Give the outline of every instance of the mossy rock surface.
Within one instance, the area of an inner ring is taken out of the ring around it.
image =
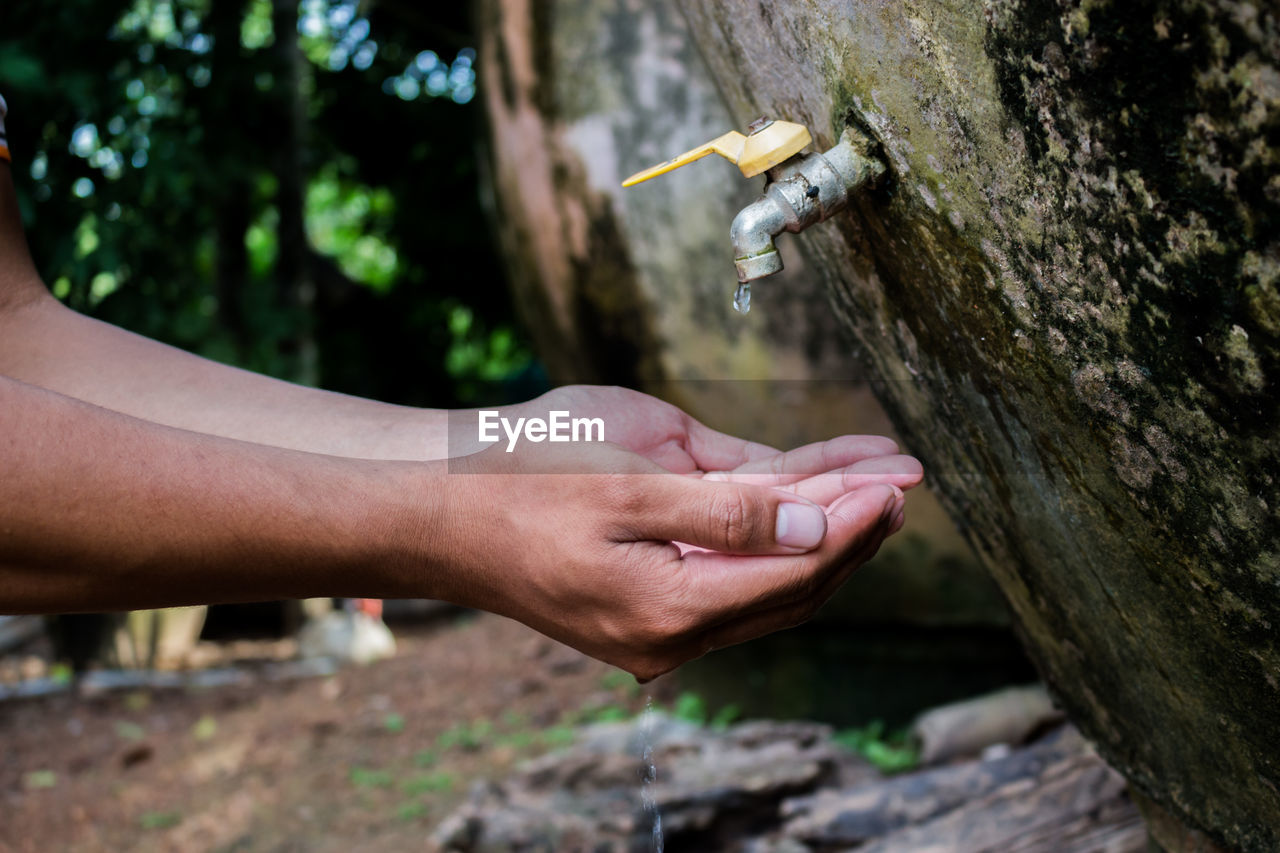
[[[717,83],[739,121],[764,113],[809,124],[820,146],[831,145],[847,122],[865,130],[889,165],[891,181],[849,214],[800,235],[870,373],[883,377],[882,400],[1009,598],[1026,643],[1071,716],[1129,778],[1175,815],[1235,849],[1280,850],[1280,444],[1275,384],[1280,374],[1280,26],[1275,5],[1231,0],[965,0],[853,2],[849,0],[680,0]]]

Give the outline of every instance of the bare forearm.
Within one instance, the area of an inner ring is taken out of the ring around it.
[[[396,406],[295,385],[215,363],[72,312],[46,295],[11,311],[0,313],[0,374],[139,418],[174,427],[273,446],[356,458],[425,460],[446,456],[445,412]]]
[[[422,489],[408,487],[428,466],[337,458],[262,446],[167,428],[95,407],[0,376],[0,612],[53,612],[329,595],[433,595],[430,560],[421,560],[421,544],[428,540],[436,518]]]
[[[44,286],[26,248],[9,165],[0,160],[0,374],[132,416],[175,427],[279,447],[360,458],[423,460],[446,456],[445,415],[440,412],[399,407],[298,386],[221,365],[76,314],[54,300]]]

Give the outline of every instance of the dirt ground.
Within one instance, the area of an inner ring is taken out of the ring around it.
[[[468,614],[430,626],[395,626],[399,651],[394,659],[328,676],[197,690],[129,690],[84,697],[70,694],[0,703],[0,851],[393,851],[421,849],[429,832],[478,779],[499,777],[518,761],[564,744],[574,722],[641,710],[647,696],[670,703],[677,687],[665,679],[641,688],[626,675],[501,617]]]

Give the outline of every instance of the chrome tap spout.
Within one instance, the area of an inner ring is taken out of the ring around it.
[[[845,209],[853,193],[877,181],[886,171],[883,163],[862,153],[864,147],[851,129],[846,129],[837,144],[827,151],[794,158],[772,169],[763,196],[739,212],[732,223],[730,232],[738,280],[744,283],[776,273],[783,269],[783,263],[773,239],[784,231],[796,233]]]

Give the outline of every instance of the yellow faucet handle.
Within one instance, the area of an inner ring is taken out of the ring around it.
[[[635,174],[625,180],[621,186],[628,187],[668,172],[713,153],[721,155],[738,166],[745,177],[753,177],[788,159],[811,143],[811,135],[803,125],[782,121],[768,121],[754,125],[749,136],[732,131],[681,154],[663,163]]]

